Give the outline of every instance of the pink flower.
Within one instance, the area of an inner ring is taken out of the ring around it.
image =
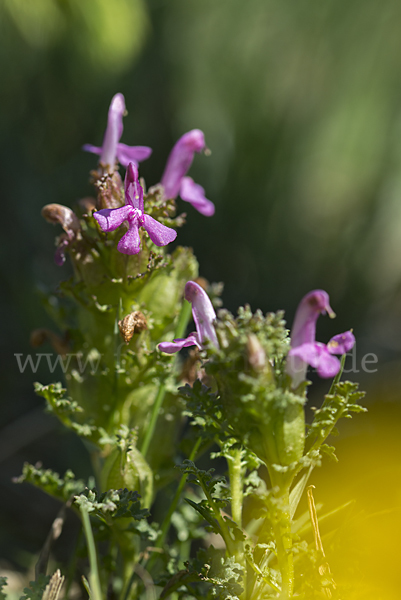
[[[350,331],[334,336],[327,345],[316,341],[316,323],[320,314],[328,313],[330,317],[336,316],[330,307],[328,294],[322,290],[314,290],[305,296],[301,301],[297,309],[291,334],[291,349],[287,357],[286,371],[292,378],[292,387],[295,388],[306,379],[307,366],[310,365],[316,369],[321,378],[333,378],[340,370],[340,361],[332,354],[344,354],[352,348],[355,342],[354,334]]]
[[[176,198],[179,194],[183,200],[188,202],[203,215],[208,216],[212,216],[215,211],[215,207],[213,203],[205,197],[205,192],[203,188],[186,175],[192,163],[195,152],[199,153],[206,148],[203,132],[198,129],[194,129],[185,134],[177,141],[170,154],[161,180],[167,198]]]
[[[140,244],[139,227],[143,227],[148,233],[153,243],[158,246],[165,246],[174,240],[177,235],[176,231],[168,227],[163,225],[149,215],[144,213],[143,188],[139,183],[137,166],[133,163],[129,163],[126,173],[125,180],[125,194],[126,204],[122,207],[114,209],[105,209],[95,212],[93,216],[97,221],[102,230],[105,232],[113,231],[127,221],[129,226],[128,230],[118,243],[117,249],[122,253],[131,255],[139,253],[140,249]]]

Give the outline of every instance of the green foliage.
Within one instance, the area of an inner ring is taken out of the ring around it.
[[[219,484],[227,484],[225,476],[214,476],[215,469],[203,470],[198,468],[195,463],[187,459],[180,465],[177,465],[177,468],[184,474],[188,475],[188,481],[193,482],[200,486],[204,492],[214,500],[219,501],[217,498],[213,498],[213,494]]]
[[[204,549],[199,551],[195,560],[187,564],[187,568],[190,573],[196,573],[200,581],[210,585],[208,588],[208,597],[218,600],[237,600],[244,590],[241,584],[243,573],[242,566],[235,561],[234,557],[226,558],[221,550],[210,547],[207,553]]]
[[[7,586],[7,577],[0,576],[0,600],[7,600],[7,597],[3,590],[4,587]]]
[[[50,580],[50,576],[47,576],[43,574],[39,574],[39,575],[36,581],[30,581],[30,587],[24,589],[24,596],[21,596],[20,600],[41,600],[45,589]]]
[[[25,462],[23,468],[23,472],[18,478],[13,479],[17,483],[27,482],[32,484],[54,497],[63,502],[67,501],[73,496],[80,493],[85,487],[85,482],[82,480],[76,480],[74,474],[71,470],[67,470],[63,478],[57,473],[49,469],[43,469]]]
[[[224,552],[211,546],[207,551],[203,549],[199,550],[195,558],[185,563],[186,570],[180,570],[171,577],[164,580],[164,588],[160,596],[162,600],[174,592],[178,593],[180,598],[190,597],[223,600],[237,600],[244,590],[241,585],[243,574],[242,566],[232,557],[226,559]]]
[[[314,420],[310,426],[307,438],[309,453],[319,447],[326,453],[334,457],[334,448],[326,445],[322,446],[323,441],[331,434],[335,433],[335,426],[340,418],[351,418],[352,413],[357,413],[366,412],[366,408],[357,403],[365,396],[365,392],[358,391],[358,384],[345,381],[336,383],[332,394],[326,395],[322,407],[316,410]]]
[[[94,442],[98,436],[97,427],[90,423],[82,423],[76,422],[74,418],[83,412],[83,408],[76,402],[65,396],[67,390],[63,388],[60,382],[47,385],[43,385],[35,381],[34,388],[36,394],[46,399],[47,403],[47,412],[55,415],[67,427],[75,432],[81,437],[89,439]]]
[[[197,426],[203,436],[207,438],[214,439],[218,436],[220,442],[224,442],[225,439],[230,439],[234,436],[234,432],[227,419],[224,418],[223,408],[219,396],[199,380],[196,380],[192,386],[188,384],[178,390],[183,398],[186,400],[186,409],[184,413],[192,418],[192,423]]]
[[[119,490],[109,490],[103,493],[87,489],[82,493],[74,498],[74,504],[80,507],[84,507],[97,522],[98,526],[101,524],[105,525],[109,528],[113,528],[116,521],[120,521],[125,531],[139,535],[143,539],[153,541],[157,538],[157,530],[148,524],[146,520],[150,515],[149,510],[141,508],[140,496],[138,492],[125,489]],[[129,518],[129,522],[125,521]]]

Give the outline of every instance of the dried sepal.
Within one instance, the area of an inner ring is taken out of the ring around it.
[[[121,334],[123,337],[126,344],[128,344],[132,338],[135,333],[139,333],[147,329],[147,321],[145,315],[140,311],[133,311],[118,322],[118,326]]]

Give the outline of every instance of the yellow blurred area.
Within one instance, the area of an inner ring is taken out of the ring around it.
[[[400,433],[401,405],[392,401],[398,391],[393,378],[392,389],[380,386],[369,393],[368,413],[357,416],[347,423],[339,423],[340,437],[334,440],[339,463],[330,462],[326,459],[321,469],[315,470],[310,480],[316,487],[314,493],[316,503],[323,503],[323,507],[319,512],[319,523],[326,556],[339,592],[338,598],[342,600],[399,600],[401,576],[400,563],[401,517],[401,437]],[[325,520],[323,515],[351,501],[352,504]]]

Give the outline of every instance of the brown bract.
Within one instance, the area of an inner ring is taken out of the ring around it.
[[[132,338],[135,333],[139,333],[147,329],[147,322],[146,318],[142,312],[138,311],[133,311],[118,322],[119,330],[125,341],[127,345]]]
[[[78,218],[70,208],[59,204],[53,203],[44,206],[41,212],[42,216],[49,222],[53,224],[60,224],[71,239],[80,229],[80,223]]]

